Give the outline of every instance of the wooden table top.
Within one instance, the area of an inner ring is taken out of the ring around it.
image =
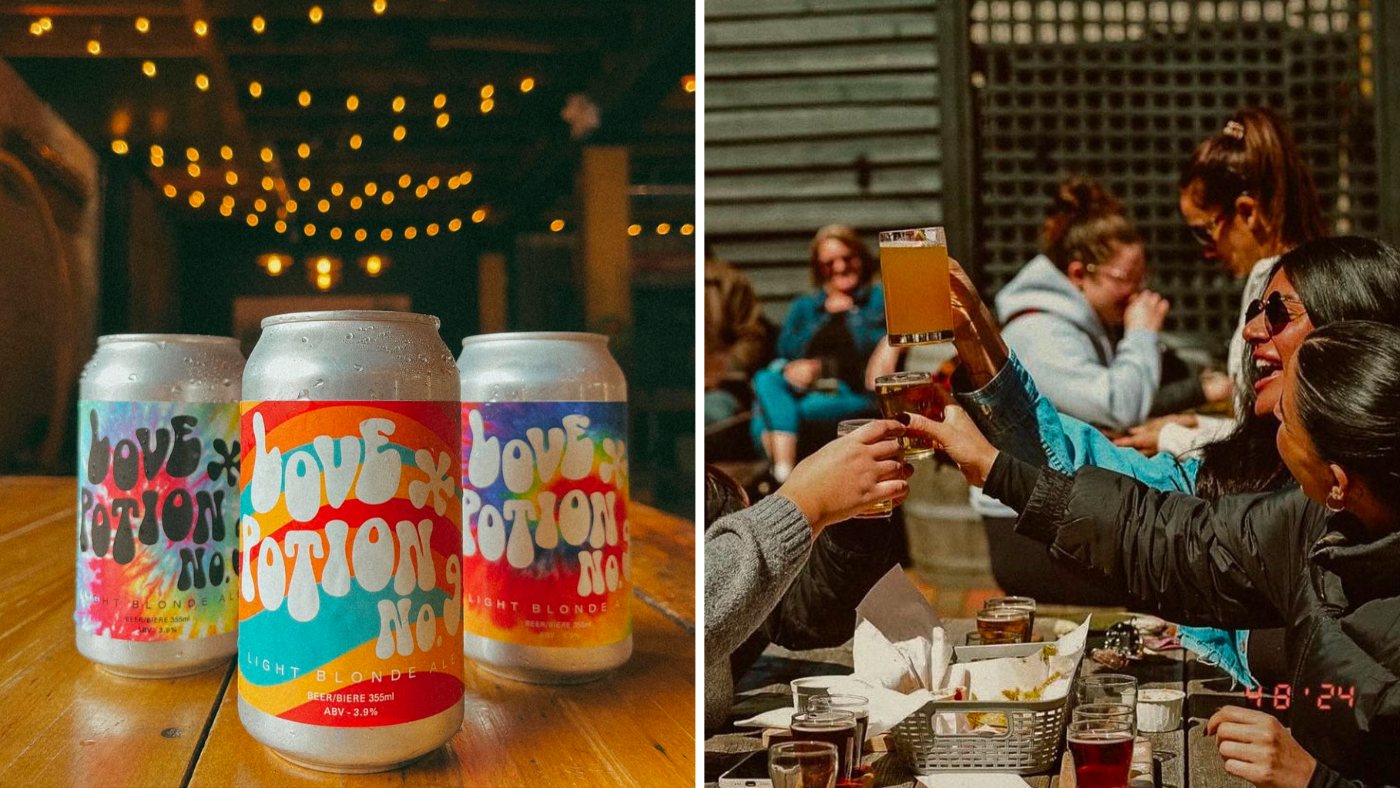
[[[634,553],[634,656],[611,678],[576,687],[544,687],[511,682],[467,665],[465,722],[450,743],[408,767],[373,775],[334,775],[304,769],[283,761],[252,739],[238,721],[234,662],[198,675],[169,680],[139,680],[112,676],[81,656],[74,646],[75,480],[70,477],[0,477],[0,552],[5,555],[0,581],[0,659],[6,667],[0,682],[0,784],[11,786],[260,786],[264,785],[605,786],[690,786],[695,776],[695,525],[634,502],[629,511]]]
[[[1081,673],[1120,672],[1136,676],[1141,687],[1173,687],[1189,693],[1183,728],[1171,732],[1139,734],[1149,740],[1160,775],[1158,783],[1142,779],[1134,780],[1131,788],[1249,788],[1249,784],[1225,774],[1214,738],[1204,736],[1204,721],[1221,703],[1242,702],[1242,694],[1222,690],[1219,669],[1191,660],[1185,652],[1179,651],[1133,664],[1119,671],[1111,671],[1086,658]],[[790,685],[786,682],[803,675],[848,674],[853,664],[850,642],[837,648],[795,652],[771,645],[740,683],[730,720],[744,719],[771,709],[792,706]],[[758,733],[751,730],[713,736],[704,743],[707,760],[707,780],[714,779],[714,773],[736,763],[740,753],[763,749]],[[912,788],[919,784],[903,759],[884,753],[867,753],[862,761],[873,768],[877,786],[884,788]],[[1023,777],[1031,788],[1075,788],[1072,767],[1064,761],[1054,772]],[[976,627],[972,620],[952,619],[943,623],[956,642]],[[1045,621],[1037,620],[1037,634],[1043,639],[1053,639]]]

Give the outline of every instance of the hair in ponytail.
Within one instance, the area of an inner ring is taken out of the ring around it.
[[[1066,271],[1070,263],[1077,261],[1087,264],[1103,264],[1113,257],[1117,246],[1141,244],[1142,238],[1126,216],[1120,203],[1097,181],[1080,176],[1071,176],[1057,188],[1041,233],[1043,252],[1060,271]]]

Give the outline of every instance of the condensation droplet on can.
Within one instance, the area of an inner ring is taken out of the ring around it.
[[[128,381],[136,381],[138,376],[134,373],[130,373],[128,376]]]
[[[314,387],[322,387],[324,384],[324,379],[317,379],[314,385]]]
[[[356,372],[361,372],[365,371],[363,366],[358,364],[354,364],[353,367]]]
[[[191,364],[194,362],[193,358],[189,356],[185,356],[182,361],[186,364]]]
[[[299,393],[296,399],[300,401],[305,401],[310,399],[310,395],[308,389],[303,388]]]
[[[302,336],[300,339],[302,343],[308,343],[310,339],[306,336]]]
[[[224,378],[222,381],[222,386],[227,387],[231,386],[231,380],[228,378]]]

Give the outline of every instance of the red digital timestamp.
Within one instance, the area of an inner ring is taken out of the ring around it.
[[[1262,688],[1245,689],[1245,698],[1262,710],[1271,701],[1273,710],[1280,711],[1288,709],[1293,703],[1297,696],[1315,701],[1317,709],[1325,711],[1340,708],[1344,702],[1346,708],[1355,708],[1355,687],[1323,683],[1315,689],[1304,685],[1296,694],[1291,684],[1276,684],[1271,694],[1266,694]]]

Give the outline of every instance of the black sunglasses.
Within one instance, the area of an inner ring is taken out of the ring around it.
[[[1267,298],[1252,300],[1245,311],[1245,320],[1246,324],[1252,321],[1262,312],[1265,317],[1265,324],[1270,337],[1280,332],[1296,317],[1289,310],[1287,305],[1290,300],[1277,291],[1273,291]]]

